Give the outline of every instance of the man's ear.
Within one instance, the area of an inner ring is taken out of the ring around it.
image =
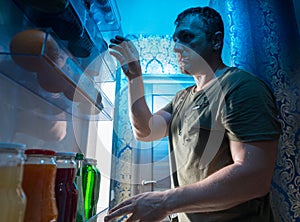
[[[220,31],[218,31],[214,33],[212,39],[213,48],[216,52],[217,50],[218,52],[219,48],[220,50],[223,44],[223,33]]]

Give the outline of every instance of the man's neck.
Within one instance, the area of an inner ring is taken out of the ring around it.
[[[221,61],[220,61],[214,66],[216,67],[205,73],[201,73],[194,75],[194,79],[196,83],[196,87],[195,90],[198,91],[202,90],[203,89],[210,84],[225,72],[225,69],[226,71],[228,67]]]

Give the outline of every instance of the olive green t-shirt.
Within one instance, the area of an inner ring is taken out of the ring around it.
[[[163,109],[172,114],[172,118],[169,128],[169,140],[171,172],[173,173],[172,182],[174,186],[181,186],[197,182],[202,180],[218,170],[232,163],[233,163],[229,146],[229,140],[247,142],[265,140],[273,140],[278,138],[281,132],[279,123],[277,117],[277,107],[273,94],[267,85],[257,77],[240,69],[232,67],[203,90],[194,93],[195,86],[189,87],[177,93],[173,100]],[[218,221],[272,221],[272,213],[270,207],[268,195],[245,203],[230,209],[218,212],[206,213],[179,214],[179,222]]]

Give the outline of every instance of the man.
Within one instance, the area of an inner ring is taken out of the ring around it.
[[[169,215],[177,213],[180,222],[237,221],[273,221],[273,218],[268,196],[276,158],[280,126],[277,120],[277,111],[274,98],[270,90],[263,82],[253,75],[233,67],[228,67],[222,62],[221,54],[223,43],[224,29],[222,19],[216,11],[208,7],[197,7],[188,9],[179,14],[175,22],[176,28],[173,37],[175,44],[174,48],[182,73],[193,76],[196,84],[177,93],[173,100],[165,107],[154,114],[150,112],[145,102],[142,76],[138,53],[133,44],[125,38],[119,36],[111,40],[111,54],[117,58],[122,65],[123,70],[129,81],[129,101],[131,110],[131,118],[136,138],[143,141],[150,141],[169,136],[173,181],[174,188],[160,192],[147,192],[132,197],[112,209],[106,217],[105,222],[120,216],[129,215],[128,222],[137,221],[161,221]]]

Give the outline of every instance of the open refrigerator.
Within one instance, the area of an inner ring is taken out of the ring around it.
[[[103,172],[97,213],[105,212],[109,204],[109,178],[111,163],[110,159],[112,142],[114,106],[114,94],[117,71],[116,62],[108,53],[108,42],[111,37],[122,33],[118,8],[114,0],[69,0],[42,1],[34,0],[0,0],[0,123],[0,142],[17,143],[25,144],[27,148],[51,149],[56,151],[73,152],[83,153],[86,158],[92,158],[97,160],[97,167]]]

